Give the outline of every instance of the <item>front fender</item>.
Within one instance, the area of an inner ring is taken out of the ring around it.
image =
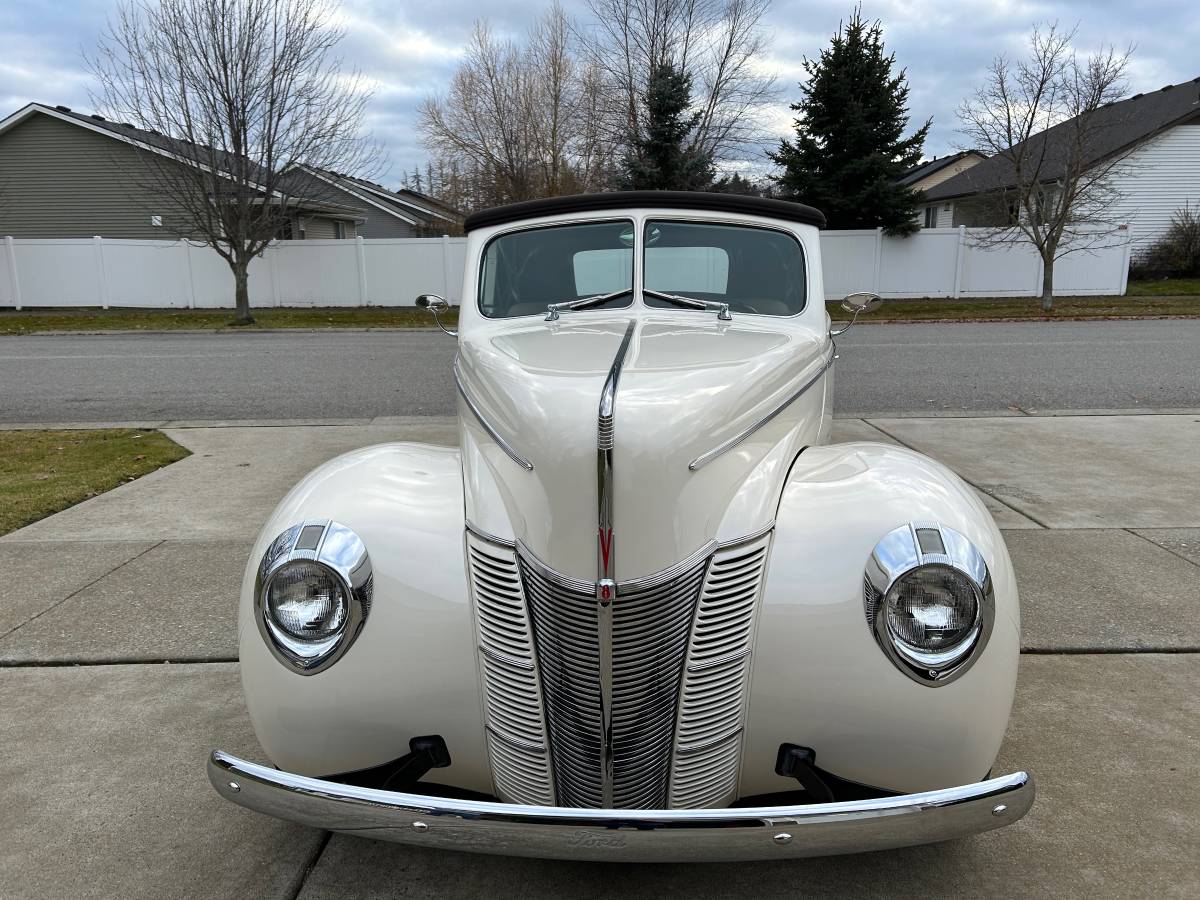
[[[260,745],[278,767],[314,777],[374,766],[406,754],[410,737],[431,734],[444,736],[453,762],[434,779],[485,792],[492,790],[484,743],[474,636],[464,558],[464,508],[460,454],[456,449],[404,443],[372,446],[340,456],[313,471],[290,492],[268,520],[251,553],[242,590],[239,621],[241,671],[247,704]],[[254,584],[257,565],[270,542],[286,528],[311,518],[330,518],[354,530],[365,544],[374,569],[374,596],[369,616],[357,640],[336,664],[314,675],[300,675],[277,660],[265,644],[253,619]]]
[[[900,792],[920,791],[973,782],[986,776],[998,753],[1012,705],[1019,652],[1018,596],[1010,560],[1000,532],[974,491],[943,465],[913,452],[884,444],[854,443],[809,448],[797,459],[782,493],[757,629],[740,791],[742,797],[793,789],[795,782],[773,774],[779,744],[791,743],[814,748],[818,766],[842,778]],[[995,625],[988,644],[972,668],[956,681],[934,688],[915,682],[895,668],[876,644],[866,622],[863,597],[863,569],[877,541],[896,526],[915,521],[943,523],[969,538],[983,554],[993,577],[996,607]]]

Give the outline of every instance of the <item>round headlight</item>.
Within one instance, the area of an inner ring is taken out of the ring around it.
[[[884,607],[889,631],[903,646],[917,654],[942,654],[959,648],[972,637],[977,628],[980,604],[976,588],[966,575],[950,566],[934,564],[920,567],[901,575],[887,592]]]
[[[948,684],[968,671],[986,647],[995,619],[995,597],[991,576],[982,554],[963,534],[938,523],[916,522],[896,527],[877,542],[864,570],[863,595],[866,620],[876,642],[896,668],[914,680],[931,687]]]
[[[274,624],[294,639],[308,641],[324,641],[338,633],[346,621],[348,604],[345,589],[340,579],[322,564],[305,560],[298,560],[283,565],[272,577],[266,591],[266,609]]]

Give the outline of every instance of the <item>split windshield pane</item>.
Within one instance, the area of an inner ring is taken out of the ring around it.
[[[528,229],[499,236],[491,241],[484,252],[481,270],[479,305],[484,317],[505,318],[545,313],[548,305],[632,288],[634,228],[632,221],[619,220]],[[588,309],[609,309],[627,307],[633,302],[630,293]]]
[[[796,315],[804,309],[806,301],[806,271],[802,248],[791,234],[759,227],[652,220],[645,225],[645,288],[651,290],[729,304],[730,312],[782,316]],[[664,300],[646,297],[645,302],[649,307],[682,310],[679,306]]]

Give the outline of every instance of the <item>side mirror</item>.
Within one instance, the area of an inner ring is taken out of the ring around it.
[[[845,333],[854,324],[861,313],[872,311],[880,307],[883,302],[882,298],[872,292],[857,292],[847,295],[841,303],[841,309],[852,314],[850,322],[841,329],[830,332],[831,338]]]
[[[449,303],[443,298],[437,295],[429,294],[424,294],[417,297],[415,301],[416,306],[428,309],[432,312],[440,313],[449,309]]]
[[[447,300],[437,295],[429,294],[418,295],[415,301],[416,306],[427,309],[433,316],[439,329],[451,336],[457,336],[457,331],[447,329],[440,320],[440,314],[449,310],[450,306]]]
[[[841,309],[854,314],[873,311],[882,305],[883,299],[874,293],[868,292],[857,292],[848,295],[841,303]]]

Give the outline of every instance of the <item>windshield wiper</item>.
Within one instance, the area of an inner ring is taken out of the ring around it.
[[[713,310],[717,311],[717,318],[722,321],[732,321],[732,316],[729,311],[729,304],[716,301],[703,300],[686,296],[671,294],[643,288],[642,295],[694,309]]]
[[[544,321],[553,321],[559,319],[559,310],[575,310],[590,307],[633,292],[631,287],[604,294],[599,294],[568,301],[552,303],[547,306],[547,314]]]

